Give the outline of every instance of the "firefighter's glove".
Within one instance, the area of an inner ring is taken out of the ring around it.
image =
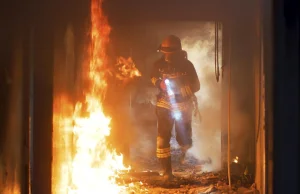
[[[160,83],[160,89],[164,91],[168,90],[167,89],[167,87],[164,80],[163,79]]]

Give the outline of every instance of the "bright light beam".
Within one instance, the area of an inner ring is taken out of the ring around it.
[[[169,95],[171,106],[175,104],[176,104],[175,94],[171,87],[171,83],[169,79],[165,79],[164,81],[166,85],[168,95]],[[172,110],[172,114],[175,119],[176,120],[180,120],[182,116],[181,112],[179,112],[181,111],[177,109],[179,108],[176,108]]]

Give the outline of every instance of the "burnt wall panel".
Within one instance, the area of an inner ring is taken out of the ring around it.
[[[55,23],[54,17],[54,4],[50,4],[49,2],[36,2],[33,6],[33,46],[32,50],[33,60],[33,104],[31,104],[33,111],[31,116],[32,127],[31,138],[32,145],[31,162],[32,166],[31,177],[31,194],[51,194],[51,174],[52,152],[52,112],[53,90],[53,27]]]
[[[223,80],[223,105],[222,144],[223,163],[227,163],[227,147],[228,113],[228,82],[229,66],[231,73],[231,86],[230,84],[231,102],[230,106],[231,114],[231,124],[230,128],[231,136],[231,155],[230,161],[237,155],[242,163],[254,163],[254,135],[255,129],[254,114],[255,116],[254,107],[255,98],[254,91],[254,70],[253,66],[254,48],[253,42],[255,42],[254,7],[254,3],[248,2],[232,1],[230,5],[232,10],[227,19],[224,28],[224,66],[223,71],[224,75]]]
[[[1,60],[0,71],[0,98],[1,102],[0,109],[0,186],[0,193],[19,193],[25,186],[23,179],[24,169],[24,160],[23,149],[24,143],[23,139],[26,128],[26,121],[23,120],[26,107],[24,91],[26,77],[24,73],[25,65],[24,39],[24,28],[26,21],[26,14],[27,8],[21,1],[19,6],[15,6],[14,2],[7,2],[5,6],[1,6],[0,15],[0,25],[2,26],[0,34],[0,56]]]
[[[11,62],[11,72],[9,76],[10,81],[8,97],[9,99],[7,108],[5,112],[6,117],[5,124],[5,134],[3,143],[3,158],[1,157],[3,164],[0,168],[3,168],[2,175],[4,175],[3,180],[4,184],[0,191],[4,193],[17,193],[21,191],[21,184],[22,154],[23,141],[22,124],[22,100],[22,82],[23,76],[22,72],[23,68],[23,59],[22,38],[19,36],[15,36],[12,44],[13,46]]]

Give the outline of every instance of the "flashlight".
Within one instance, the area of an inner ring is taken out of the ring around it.
[[[170,100],[171,104],[176,104],[176,100],[175,99],[173,90],[171,88],[171,83],[169,79],[165,79],[164,81],[166,85],[167,92],[170,97]],[[174,110],[171,112],[173,112],[172,114],[175,120],[180,120],[182,116],[182,113],[178,110]]]
[[[169,79],[165,79],[165,84],[168,86],[170,86],[170,82]]]
[[[174,95],[174,93],[172,89],[171,88],[169,79],[165,79],[165,81],[164,81],[166,85],[168,95],[170,96]]]

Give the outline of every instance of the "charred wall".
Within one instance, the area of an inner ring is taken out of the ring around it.
[[[254,163],[254,133],[255,129],[254,120],[254,101],[255,103],[254,94],[255,90],[254,89],[254,43],[256,40],[255,34],[254,15],[255,11],[254,4],[250,2],[238,2],[232,1],[232,13],[228,21],[227,29],[224,29],[228,41],[225,47],[225,55],[224,80],[226,80],[224,83],[224,104],[227,104],[228,100],[228,72],[230,66],[231,74],[231,120],[231,154],[232,154],[231,158],[238,156],[242,163]],[[224,118],[227,126],[227,117],[226,110],[229,108],[225,106]],[[223,137],[225,145],[224,148],[226,147],[227,139]],[[222,153],[226,153],[225,148]],[[227,136],[226,131],[223,135]]]
[[[0,96],[1,100],[0,117],[0,193],[18,193],[21,189],[23,193],[28,193],[30,189],[34,193],[51,193],[51,172],[52,150],[52,120],[54,53],[54,48],[58,49],[61,45],[54,41],[64,36],[64,31],[70,23],[74,25],[77,37],[84,36],[86,31],[82,29],[88,25],[89,2],[84,3],[77,1],[64,1],[38,2],[33,0],[25,3],[18,1],[7,2],[1,6],[1,43],[1,53],[0,81],[1,91]],[[78,38],[76,48],[82,48],[83,38]],[[77,49],[79,53],[82,50]],[[29,169],[31,175],[29,178]]]
[[[25,63],[26,59],[25,46],[24,29],[27,17],[27,10],[21,7],[26,8],[26,5],[20,4],[22,6],[15,6],[13,2],[7,2],[5,6],[1,6],[1,14],[0,25],[2,26],[0,34],[0,56],[1,60],[0,75],[0,97],[1,101],[0,110],[0,187],[0,193],[11,193],[20,192],[26,190],[25,185],[21,184],[24,181],[26,181],[26,174],[24,156],[24,152],[26,152],[25,131],[28,127],[28,120],[23,119],[26,114],[26,103],[24,104],[26,100],[25,93],[26,82],[27,76],[23,74],[24,70],[26,67]]]

